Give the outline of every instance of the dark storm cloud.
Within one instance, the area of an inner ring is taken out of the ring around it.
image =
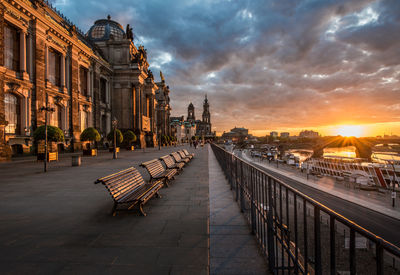
[[[150,64],[154,71],[162,70],[172,90],[171,94],[173,113],[177,115],[186,114],[186,106],[192,101],[197,108],[197,116],[201,115],[202,100],[206,92],[211,102],[213,126],[219,131],[228,130],[231,126],[242,125],[254,129],[269,129],[280,126],[297,127],[304,125],[318,126],[339,123],[344,120],[358,122],[388,122],[400,117],[400,98],[399,89],[400,73],[400,0],[317,0],[243,1],[215,0],[171,1],[161,0],[145,1],[119,0],[88,1],[56,0],[56,5],[80,27],[86,31],[96,19],[104,18],[109,14],[123,25],[130,23],[136,36],[135,44],[145,44],[149,52]]]

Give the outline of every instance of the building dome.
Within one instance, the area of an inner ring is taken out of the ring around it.
[[[104,41],[112,39],[116,40],[120,40],[125,39],[126,35],[122,27],[118,22],[111,20],[112,19],[109,15],[107,19],[103,19],[97,20],[94,24],[89,30],[87,34],[88,38],[93,41]]]

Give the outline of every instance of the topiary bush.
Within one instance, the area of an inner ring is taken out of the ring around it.
[[[99,133],[95,128],[91,127],[90,127],[86,129],[81,133],[80,138],[81,141],[93,141],[97,142],[100,141],[101,137]]]
[[[124,139],[121,131],[117,129],[116,130],[116,140],[117,146],[121,146],[120,145],[123,141]],[[114,130],[112,130],[107,136],[107,140],[111,142],[112,145],[114,141]]]
[[[64,140],[64,135],[63,131],[59,128],[54,126],[49,126],[48,124],[47,129],[47,139],[48,141],[59,142],[63,142]],[[40,126],[34,131],[33,136],[35,142],[37,142],[40,140],[45,140],[45,126],[43,125],[41,126]]]
[[[123,137],[124,143],[128,146],[129,146],[134,142],[137,140],[137,136],[135,135],[133,131],[129,130],[125,132],[124,131]]]

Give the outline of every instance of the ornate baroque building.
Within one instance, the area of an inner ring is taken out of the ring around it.
[[[39,109],[47,104],[55,110],[48,116],[49,124],[61,128],[66,136],[66,145],[75,150],[81,150],[80,133],[87,127],[96,127],[104,138],[111,129],[111,121],[115,118],[118,122],[118,128],[122,130],[132,129],[137,135],[141,146],[151,146],[156,144],[157,124],[156,112],[157,108],[156,92],[164,95],[159,97],[164,112],[159,119],[169,119],[169,91],[164,79],[159,83],[160,87],[155,83],[147,61],[147,53],[143,46],[135,47],[132,30],[128,25],[125,32],[120,24],[108,18],[96,21],[87,34],[83,34],[65,17],[43,0],[0,0],[0,160],[8,159],[15,150],[29,151],[32,144],[32,133],[39,126],[44,124],[46,114]],[[167,127],[162,130],[168,132]]]
[[[171,119],[171,125],[173,129],[176,129],[184,126],[186,130],[185,129],[186,136],[191,136],[195,135],[199,137],[211,138],[215,137],[215,132],[211,132],[211,121],[210,106],[208,100],[206,95],[203,103],[203,107],[202,120],[196,120],[195,113],[195,107],[191,102],[188,107],[188,112],[186,121],[183,121],[183,116],[181,120],[177,119],[178,118]],[[178,130],[176,130],[176,134],[178,138],[184,135],[178,136]]]

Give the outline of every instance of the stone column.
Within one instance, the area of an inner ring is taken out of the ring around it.
[[[91,89],[90,91],[91,85],[90,86],[91,82],[91,72],[89,68],[87,71],[87,84],[86,82],[87,88],[87,95],[85,96],[90,97],[91,95]]]
[[[20,71],[22,72],[26,72],[26,48],[27,50],[26,43],[26,33],[23,31],[21,31],[20,34]]]
[[[65,56],[66,55],[62,54],[61,59],[61,63],[60,78],[60,82],[61,90],[63,90],[65,86]]]
[[[49,50],[47,45],[45,45],[45,80],[48,81],[49,81]]]

